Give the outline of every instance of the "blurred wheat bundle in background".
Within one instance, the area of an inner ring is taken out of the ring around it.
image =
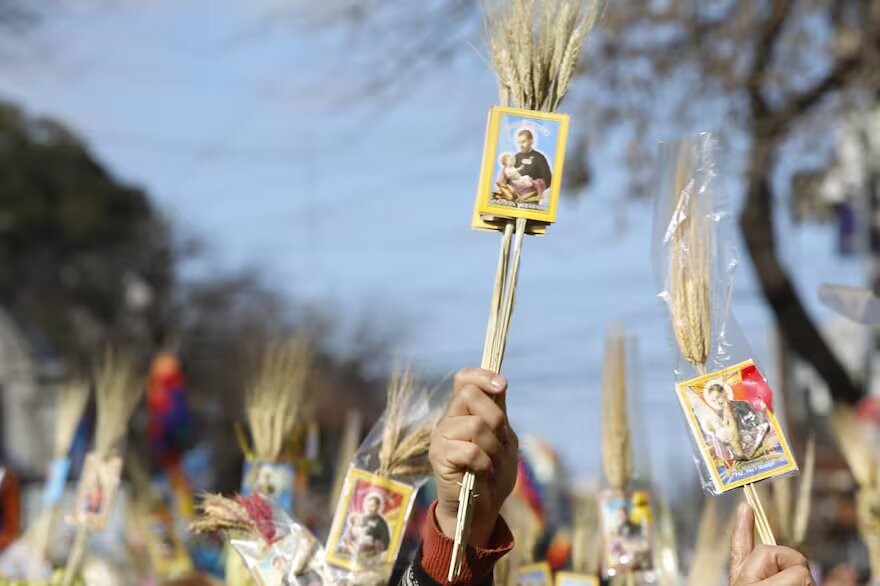
[[[76,379],[68,382],[61,388],[57,397],[55,426],[53,448],[53,457],[57,459],[66,457],[74,438],[77,429],[88,402],[90,387],[89,381],[84,379]]]
[[[501,104],[551,112],[556,110],[568,89],[576,69],[580,53],[588,34],[598,19],[602,3],[597,0],[586,2],[579,0],[488,0],[484,11],[485,27],[492,64],[498,78]]]
[[[129,421],[145,389],[145,380],[138,373],[136,359],[130,354],[116,351],[112,348],[107,350],[103,361],[98,365],[95,375],[95,383],[97,414],[97,424],[95,436],[95,452],[102,457],[110,456],[119,449],[127,433]]]
[[[262,461],[277,461],[281,456],[286,442],[303,411],[306,387],[312,359],[312,350],[307,337],[302,333],[286,341],[275,340],[271,342],[263,357],[260,367],[246,388],[245,407],[256,459]]]
[[[876,580],[880,579],[880,463],[875,453],[876,447],[869,441],[863,424],[850,406],[837,405],[830,418],[831,428],[838,446],[844,457],[857,484],[856,501],[859,530],[867,548],[872,579]]]
[[[601,447],[603,468],[609,488],[620,491],[626,489],[630,479],[632,460],[631,436],[628,410],[625,337],[619,327],[614,327],[606,338],[606,350],[603,368],[602,389],[602,426]]]

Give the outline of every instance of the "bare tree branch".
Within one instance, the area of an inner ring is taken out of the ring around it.
[[[753,140],[747,171],[747,187],[745,203],[740,218],[740,227],[765,298],[789,347],[815,368],[828,386],[832,396],[837,400],[852,404],[860,400],[865,392],[852,379],[812,321],[790,277],[777,256],[774,234],[774,213],[771,174],[776,167],[776,153],[779,142],[793,120],[804,116],[825,97],[842,86],[844,81],[857,67],[860,60],[857,56],[838,62],[827,76],[807,90],[791,98],[778,110],[770,111],[761,93],[762,84],[767,70],[772,63],[772,53],[785,25],[791,3],[787,1],[776,3],[758,39],[748,90],[752,119]]]

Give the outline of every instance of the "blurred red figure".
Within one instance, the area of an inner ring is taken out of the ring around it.
[[[20,488],[18,478],[11,470],[0,470],[0,552],[18,538],[21,522],[21,505]]]
[[[184,379],[178,359],[169,352],[161,352],[155,358],[152,365],[149,379],[147,399],[149,417],[148,424],[148,432],[152,457],[165,471],[177,497],[178,505],[185,514],[191,512],[192,505],[189,487],[181,466],[183,455],[192,446],[194,437],[192,417],[186,400],[184,388]]]

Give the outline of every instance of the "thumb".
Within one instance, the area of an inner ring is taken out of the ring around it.
[[[733,586],[737,584],[737,580],[742,572],[744,564],[747,558],[752,552],[754,548],[754,515],[751,509],[747,503],[743,502],[738,507],[736,524],[732,538],[729,568],[729,583]]]

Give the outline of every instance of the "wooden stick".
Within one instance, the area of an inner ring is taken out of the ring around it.
[[[69,558],[65,567],[62,582],[62,586],[72,586],[82,565],[85,556],[89,530],[86,525],[81,525],[77,531],[75,539]]]

